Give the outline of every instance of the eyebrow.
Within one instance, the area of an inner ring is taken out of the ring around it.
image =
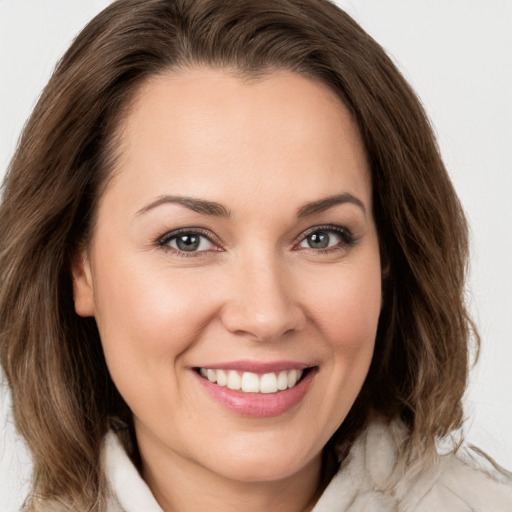
[[[165,195],[158,198],[145,206],[136,213],[137,217],[163,204],[179,204],[197,213],[226,218],[230,217],[230,211],[219,203],[207,200],[181,196],[175,196]],[[307,203],[300,207],[297,211],[297,217],[301,218],[325,211],[339,204],[350,203],[355,205],[362,209],[363,212],[366,216],[366,209],[363,202],[351,193],[343,193]]]
[[[355,205],[362,209],[363,212],[366,216],[366,209],[364,203],[357,197],[350,193],[345,193],[337,195],[331,196],[313,202],[307,203],[299,208],[297,215],[300,219],[301,218],[325,211],[334,206],[346,203],[350,203]]]
[[[229,217],[231,212],[224,207],[224,206],[218,203],[211,201],[189,197],[164,195],[158,198],[145,206],[136,213],[136,216],[141,215],[163,204],[179,204],[191,210],[201,214],[219,217]]]

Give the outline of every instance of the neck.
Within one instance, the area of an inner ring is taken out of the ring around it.
[[[162,451],[162,447],[146,439],[141,443],[139,438],[139,446],[142,463],[142,475],[164,512],[195,512],[199,510],[208,510],[212,512],[259,512],[271,510],[275,512],[310,512],[319,497],[319,489],[321,482],[321,455],[317,456],[297,472],[278,479],[259,481],[250,481],[238,480],[211,469],[202,466],[192,460],[184,458],[177,453],[168,449]]]

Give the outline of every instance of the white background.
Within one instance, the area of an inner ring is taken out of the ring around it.
[[[466,437],[486,451],[505,467],[512,469],[512,410],[510,396],[512,385],[512,233],[512,43],[512,0],[338,0],[338,4],[346,9],[392,56],[418,93],[435,125],[444,158],[469,218],[472,230],[472,257],[471,278],[468,288],[472,309],[483,339],[481,360],[473,372],[466,402]],[[0,176],[4,173],[22,127],[57,60],[86,21],[110,2],[106,0],[0,0]],[[0,512],[13,512],[17,510],[27,489],[30,465],[24,446],[14,432],[9,411],[9,396],[3,388],[0,392]]]

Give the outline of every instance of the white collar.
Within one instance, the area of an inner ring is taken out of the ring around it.
[[[108,483],[111,491],[125,512],[163,512],[150,490],[129,458],[117,435],[113,431],[109,431],[105,438],[103,454],[103,464]],[[109,510],[116,510],[110,504]]]

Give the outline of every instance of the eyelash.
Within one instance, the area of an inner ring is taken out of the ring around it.
[[[188,235],[196,235],[207,239],[212,244],[217,246],[221,244],[215,242],[210,231],[202,228],[182,228],[165,234],[157,240],[157,246],[162,248],[170,252],[179,257],[197,257],[207,255],[212,252],[219,252],[217,251],[191,251],[189,252],[176,249],[168,245],[172,240],[176,239],[181,235],[187,234]]]
[[[300,236],[295,243],[294,247],[306,240],[309,235],[320,232],[326,232],[330,234],[334,233],[341,238],[342,242],[338,245],[321,249],[307,248],[303,248],[306,250],[311,251],[316,254],[324,254],[346,249],[354,245],[357,240],[355,236],[346,228],[334,225],[322,225],[318,226],[315,226],[309,229]]]
[[[311,235],[318,232],[336,233],[342,240],[341,244],[331,247],[318,249],[312,248],[303,248],[302,250],[311,251],[316,254],[324,254],[346,249],[354,244],[357,240],[351,232],[346,228],[334,225],[321,225],[310,228],[299,236],[293,243],[294,250],[300,250],[302,249],[296,247]],[[182,228],[165,234],[157,240],[156,245],[161,248],[170,252],[179,257],[199,257],[207,255],[213,252],[218,252],[223,250],[193,251],[188,252],[170,247],[169,243],[183,234],[200,236],[205,238],[212,244],[217,246],[221,244],[216,242],[210,231],[202,228]]]

